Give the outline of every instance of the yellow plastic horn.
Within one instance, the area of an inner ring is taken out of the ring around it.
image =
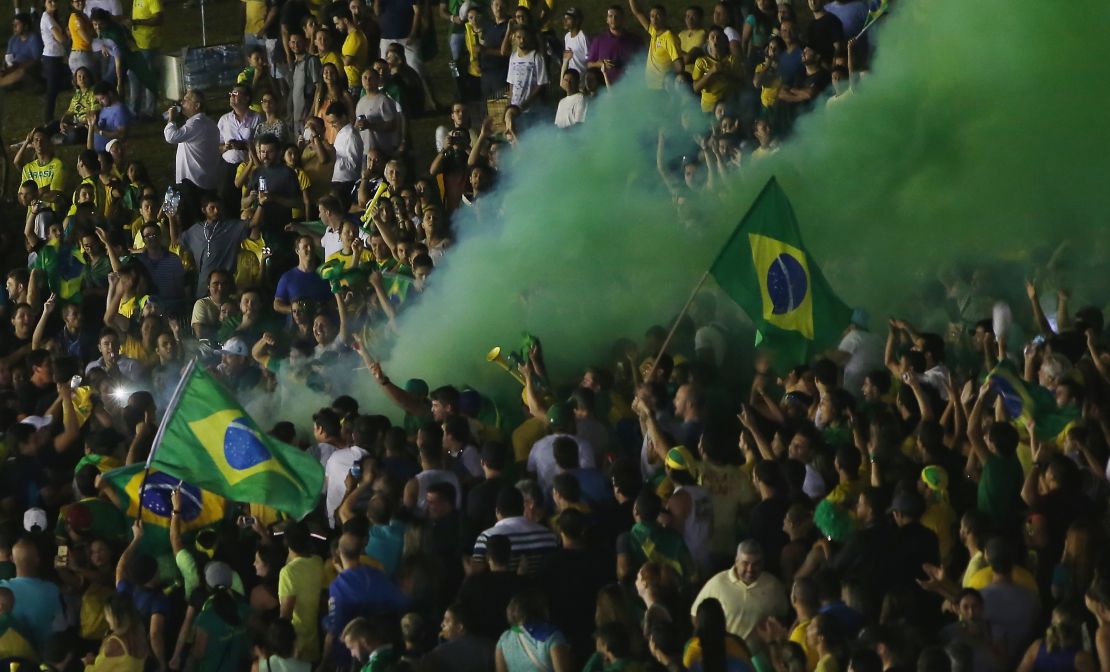
[[[525,381],[522,375],[510,365],[510,364],[501,354],[501,347],[495,346],[486,354],[486,360],[499,366],[512,376],[520,385],[525,385]]]

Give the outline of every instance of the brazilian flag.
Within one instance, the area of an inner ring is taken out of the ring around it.
[[[227,389],[194,361],[186,369],[158,430],[148,463],[157,469],[233,501],[266,505],[299,519],[313,509],[320,495],[324,478],[323,469],[318,460],[297,448],[277,440],[260,430]]]
[[[1006,361],[1002,361],[988,375],[987,379],[993,391],[1001,396],[1004,410],[1011,421],[1023,423],[1034,420],[1036,437],[1043,440],[1054,441],[1062,445],[1063,435],[1072,428],[1080,416],[1080,409],[1073,405],[1061,408],[1057,404],[1053,393],[1040,385],[1025,381],[1018,373],[1014,366]]]
[[[69,302],[79,302],[81,298],[81,292],[83,264],[75,249],[67,245],[46,244],[40,248],[32,268],[41,270],[45,273],[50,290],[60,299]]]
[[[805,249],[791,205],[775,179],[771,178],[723,248],[710,270],[720,288],[743,308],[757,329],[757,343],[769,351],[777,367],[781,370],[806,361],[817,352],[836,344],[850,320],[851,311],[834,293]]]
[[[405,302],[412,287],[414,279],[409,275],[402,272],[389,272],[381,272],[383,289],[390,303],[395,306],[399,306]]]
[[[109,483],[124,514],[131,519],[142,517],[144,524],[144,549],[154,552],[169,549],[169,528],[172,509],[171,492],[180,487],[182,508],[180,515],[183,533],[192,533],[219,522],[224,518],[226,503],[224,499],[212,493],[201,490],[194,485],[156,469],[151,469],[144,482],[145,466],[140,463],[118,468],[104,474],[102,478]]]

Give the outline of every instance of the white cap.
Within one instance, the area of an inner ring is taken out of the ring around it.
[[[118,143],[118,139],[113,138],[106,143],[105,150],[111,152],[112,148]]]
[[[48,525],[46,512],[40,508],[31,508],[24,512],[24,529],[28,532],[35,532],[34,528],[38,527],[40,531],[45,531]]]
[[[234,355],[245,357],[250,357],[250,350],[243,340],[237,337],[232,337],[226,341],[221,349],[217,351],[219,354]]]

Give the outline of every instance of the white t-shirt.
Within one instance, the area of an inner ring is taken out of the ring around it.
[[[368,453],[357,445],[347,448],[341,448],[333,451],[327,460],[325,467],[325,503],[329,523],[333,528],[335,524],[335,512],[342,502],[346,492],[345,479],[354,464]]]
[[[527,470],[536,474],[537,481],[547,496],[551,492],[554,477],[558,474],[558,466],[555,460],[554,451],[554,443],[557,438],[569,435],[563,434],[551,434],[536,441],[531,448],[527,462]],[[594,450],[591,444],[583,438],[576,436],[571,436],[578,444],[579,468],[595,468],[596,464]]]
[[[521,56],[514,50],[510,58],[506,82],[511,85],[511,93],[510,104],[520,106],[524,103],[537,88],[548,83],[548,78],[543,57],[538,50]]]
[[[838,350],[846,353],[851,356],[844,366],[843,386],[847,391],[856,396],[860,395],[863,381],[867,374],[884,368],[883,360],[885,344],[882,338],[875,334],[857,329],[853,329],[845,335],[838,346]]]
[[[349,124],[339,130],[334,143],[335,155],[335,161],[333,171],[332,182],[356,182],[360,177],[364,154],[362,137],[355,130],[353,125]]]
[[[554,122],[556,127],[564,129],[584,122],[588,108],[588,101],[582,93],[576,93],[567,96],[559,101]]]
[[[695,351],[708,350],[712,350],[715,366],[720,367],[723,365],[727,352],[726,332],[722,326],[716,323],[710,323],[698,329],[695,333]]]
[[[364,116],[370,121],[384,121],[388,122],[396,119],[399,113],[397,103],[384,94],[375,92],[373,95],[365,94],[359,99],[356,105],[356,117]],[[378,131],[364,130],[360,132],[365,151],[377,148],[388,154],[393,154],[400,142],[397,131]]]
[[[66,29],[58,24],[49,13],[42,13],[40,20],[40,33],[43,46],[42,56],[47,57],[61,57],[66,56],[67,52],[66,45],[60,42],[55,38],[51,29],[53,27],[57,27],[64,36],[66,33]]]
[[[584,31],[580,30],[576,36],[572,36],[570,32],[567,32],[564,37],[564,50],[570,52],[570,60],[567,67],[576,70],[579,74],[584,79],[588,64],[589,41]]]

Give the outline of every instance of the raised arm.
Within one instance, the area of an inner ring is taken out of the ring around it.
[[[56,304],[56,297],[52,292],[44,303],[42,312],[37,322],[32,336],[31,349],[36,350],[44,347],[44,338],[47,324],[49,317],[53,312]]]
[[[648,16],[644,14],[642,10],[640,9],[636,0],[628,0],[629,6],[631,13],[644,30],[650,32],[650,22]]]
[[[98,238],[104,246],[112,268],[112,272],[118,273],[122,270],[122,265],[118,256],[109,243],[106,231],[101,227],[96,227],[96,234]]]
[[[1028,297],[1036,326],[1040,333],[1046,336],[1051,335],[1054,333],[1040,304],[1038,291],[1033,281],[1027,280],[1025,283],[1026,292]]]

